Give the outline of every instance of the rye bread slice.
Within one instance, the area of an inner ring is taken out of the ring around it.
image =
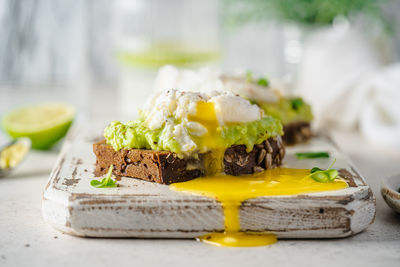
[[[116,152],[111,146],[106,144],[104,140],[93,145],[93,150],[96,156],[96,166],[94,174],[97,176],[103,175],[107,172],[110,165],[113,164],[114,166],[113,174],[120,176],[124,176],[131,177],[162,184],[168,184],[190,180],[203,175],[204,173],[204,167],[202,161],[202,155],[199,156],[199,159],[192,158],[184,159],[179,158],[173,153],[165,151],[157,151],[141,149],[122,149]]]
[[[107,171],[110,165],[114,165],[113,173],[118,176],[123,176],[137,178],[148,181],[163,184],[168,184],[187,181],[205,175],[204,158],[208,155],[204,154],[200,154],[198,159],[194,158],[187,158],[181,159],[177,157],[175,153],[164,151],[157,151],[141,149],[122,149],[116,152],[111,146],[106,144],[104,140],[93,145],[93,150],[96,156],[96,166],[94,174],[98,176],[104,175]],[[225,151],[223,163],[225,174],[236,175],[249,174],[273,168],[281,165],[285,152],[280,136],[266,140],[262,143],[255,146],[252,151],[247,152],[245,145],[236,145],[229,148]]]
[[[307,141],[312,137],[312,133],[310,123],[308,122],[303,122],[299,121],[301,122],[294,122],[286,124],[285,124],[283,128],[284,134],[282,138],[285,145],[293,145],[306,142]]]

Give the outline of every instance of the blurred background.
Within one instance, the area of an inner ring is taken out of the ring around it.
[[[400,1],[388,0],[250,0],[246,1],[234,0],[84,0],[76,1],[54,0],[0,0],[0,115],[10,109],[28,104],[52,101],[72,103],[83,118],[108,120],[134,117],[137,110],[151,92],[158,69],[167,64],[185,68],[211,67],[227,72],[246,70],[283,80],[289,93],[302,96],[313,105],[317,126],[360,131],[367,140],[388,146],[400,148],[400,67],[398,63],[400,52]]]

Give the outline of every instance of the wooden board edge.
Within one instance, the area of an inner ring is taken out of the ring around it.
[[[62,196],[64,199],[57,199],[60,201],[55,201],[50,197],[49,199],[44,197],[42,205],[43,218],[56,229],[71,235],[93,237],[125,237],[148,238],[192,238],[208,232],[212,229],[203,229],[192,231],[183,230],[177,231],[167,229],[163,231],[159,230],[146,231],[142,229],[116,229],[111,227],[95,228],[83,228],[75,223],[75,219],[80,217],[83,214],[75,213],[75,209],[84,206],[88,208],[93,208],[101,206],[105,209],[108,206],[103,203],[91,203],[81,204],[86,198],[78,197],[71,194]],[[288,231],[271,231],[277,234],[279,238],[340,238],[354,235],[364,230],[373,222],[376,213],[375,206],[375,200],[369,187],[364,187],[358,198],[354,198],[345,203],[341,202],[336,199],[321,197],[316,203],[316,199],[306,195],[299,196],[304,199],[308,199],[308,203],[314,203],[312,208],[323,209],[329,209],[333,207],[340,210],[340,216],[344,216],[348,223],[341,229],[308,229]],[[282,197],[272,199],[263,197],[246,201],[242,205],[241,212],[246,209],[253,209],[256,207],[267,206],[270,201],[282,202]],[[222,214],[222,209],[213,199],[209,199],[207,203],[203,201],[194,202],[190,207],[194,209],[208,204],[213,206],[213,209],[220,209],[217,212]],[[214,231],[223,231],[223,222],[221,221],[220,226],[212,230]],[[115,205],[114,208],[121,208],[122,206]],[[287,200],[296,201],[293,199],[287,198]],[[168,209],[167,205],[162,209]],[[169,202],[174,207],[174,203]],[[246,230],[254,230],[243,228]]]
[[[202,231],[195,231],[195,235],[191,233],[173,232],[173,231],[145,233],[133,230],[112,230],[107,233],[76,228],[72,221],[72,213],[74,201],[85,198],[84,194],[69,193],[59,194],[61,190],[56,186],[57,182],[60,178],[58,174],[65,160],[65,156],[71,144],[76,136],[71,134],[72,137],[66,139],[56,163],[52,171],[43,194],[42,207],[43,218],[56,229],[69,234],[79,236],[104,237],[127,237],[150,238],[192,238],[206,232]],[[369,192],[359,199],[350,199],[346,205],[352,203],[357,200],[364,200],[363,205],[359,204],[353,206],[349,211],[354,218],[362,218],[356,220],[363,220],[369,222],[356,225],[350,224],[350,229],[341,234],[327,235],[322,230],[320,237],[316,230],[312,230],[308,233],[305,231],[286,233],[277,233],[279,238],[338,238],[350,236],[358,233],[364,230],[374,221],[376,213],[376,200],[370,188],[366,184],[364,179],[355,169],[353,164],[349,161],[351,167],[350,175],[353,175],[363,182],[362,190]],[[318,196],[300,195],[301,198],[309,198],[314,200],[318,200]],[[118,201],[118,195],[104,195],[105,198],[115,197]],[[335,201],[334,196],[323,199],[327,201]],[[364,219],[368,212],[369,218],[373,215],[369,221]],[[259,198],[253,200],[255,201],[262,202]],[[334,145],[339,149],[339,147],[331,140]],[[210,202],[202,200],[202,203]],[[55,191],[57,191],[58,196],[56,197]],[[360,211],[355,210],[359,207]]]

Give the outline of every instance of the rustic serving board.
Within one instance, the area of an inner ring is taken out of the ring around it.
[[[94,179],[95,158],[91,145],[102,137],[102,127],[74,129],[68,136],[43,194],[42,211],[45,220],[60,231],[77,236],[104,237],[176,238],[192,238],[209,232],[224,231],[224,217],[221,205],[215,199],[170,191],[168,186],[123,177],[118,188],[101,189],[90,187],[90,180]],[[327,136],[319,136],[306,144],[287,148],[287,154],[284,161],[285,167],[298,168],[311,168],[315,166],[327,167],[333,159],[317,159],[297,160],[294,154],[297,151],[329,151],[337,160],[335,168],[340,169],[341,176],[347,180],[351,187],[342,190],[291,196],[260,197],[245,201],[240,208],[240,222],[242,231],[267,231],[275,233],[280,238],[330,238],[351,236],[365,229],[373,222],[375,215],[375,199],[370,188],[344,156]]]

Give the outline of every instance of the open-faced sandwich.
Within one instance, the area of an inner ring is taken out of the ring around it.
[[[257,78],[253,77],[252,73],[248,72],[246,76],[220,76],[225,88],[233,92],[238,94],[256,104],[262,108],[266,114],[278,119],[282,122],[284,131],[283,140],[286,145],[292,145],[304,142],[310,139],[312,135],[310,124],[313,118],[311,107],[301,97],[291,97],[285,96],[279,91],[272,88],[267,78]]]
[[[268,225],[261,232],[248,230],[246,224],[241,224],[241,208],[243,203],[250,199],[268,196],[287,196],[342,189],[348,187],[347,183],[339,177],[338,171],[330,168],[296,169],[279,167],[286,153],[280,136],[283,134],[281,121],[264,113],[263,109],[247,100],[229,91],[216,91],[208,93],[188,92],[169,90],[154,94],[145,104],[138,119],[124,123],[116,121],[109,124],[104,131],[105,140],[93,145],[96,158],[95,175],[108,174],[102,181],[92,180],[91,185],[95,187],[116,187],[116,182],[110,178],[112,172],[117,176],[132,177],[163,184],[169,184],[169,189],[176,192],[214,198],[221,203],[224,216],[224,232],[217,231],[212,227],[204,231],[204,236],[199,233],[198,240],[220,246],[256,246],[272,244],[277,241],[277,235],[268,231]],[[121,184],[133,184],[139,181],[125,181]]]
[[[207,93],[186,92],[175,90],[170,90],[154,94],[145,104],[138,119],[124,123],[117,121],[110,123],[104,130],[104,140],[94,145],[94,152],[96,156],[96,175],[105,174],[111,165],[114,165],[114,174],[118,176],[127,176],[164,184],[187,181],[197,177],[218,173],[223,173],[235,176],[245,174],[250,174],[279,166],[282,162],[285,152],[281,137],[283,133],[281,121],[266,114],[258,106],[241,97],[230,92],[217,92]]]

